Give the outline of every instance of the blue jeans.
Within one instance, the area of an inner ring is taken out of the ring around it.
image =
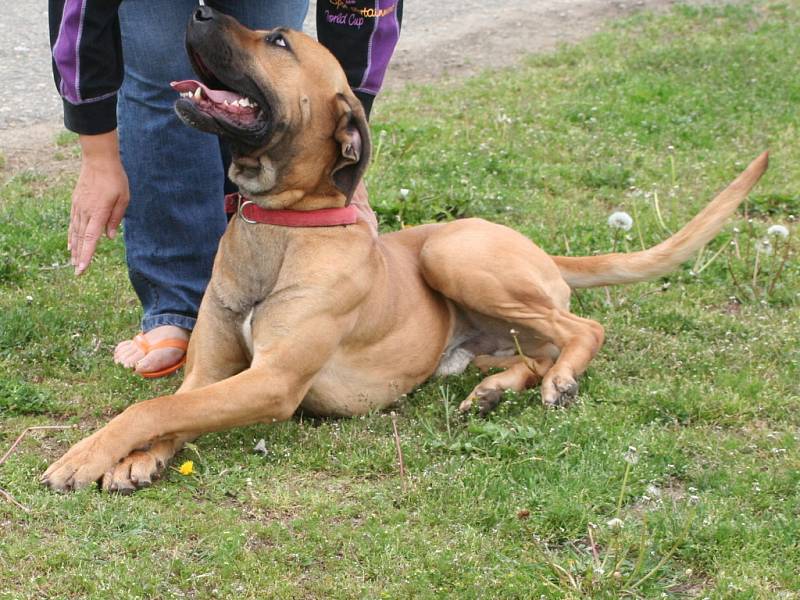
[[[124,229],[129,277],[143,307],[142,331],[146,331],[162,325],[174,325],[191,330],[194,326],[200,301],[207,285],[218,243],[227,223],[223,208],[226,161],[218,137],[189,128],[176,117],[173,107],[177,94],[169,88],[170,81],[195,78],[184,48],[185,30],[191,14],[199,4],[192,0],[124,0],[119,12],[122,37],[125,77],[118,99],[118,129],[122,159],[130,182],[131,200],[125,216]],[[267,29],[282,25],[300,30],[308,7],[308,0],[207,0],[208,5],[235,18],[250,28]]]

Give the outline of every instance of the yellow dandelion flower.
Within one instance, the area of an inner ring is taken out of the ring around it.
[[[187,476],[192,474],[194,470],[193,461],[189,460],[182,463],[178,470],[181,475]]]

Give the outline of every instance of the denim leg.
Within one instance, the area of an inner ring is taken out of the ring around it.
[[[193,329],[201,298],[207,285],[218,243],[226,225],[223,204],[225,167],[217,137],[185,126],[172,110],[177,95],[169,87],[169,81],[194,78],[184,47],[185,28],[198,2],[191,0],[125,0],[119,9],[126,77],[118,97],[118,126],[122,159],[129,178],[131,198],[125,217],[124,228],[129,277],[143,308],[142,331],[166,324]],[[207,3],[234,16],[251,28],[267,28],[284,25],[301,28],[308,0],[218,0]]]
[[[269,29],[280,26],[284,26],[301,31],[308,8],[309,0],[207,0],[207,4],[213,8],[234,17],[245,26],[252,29]]]

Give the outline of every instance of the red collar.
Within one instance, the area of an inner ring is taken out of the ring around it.
[[[306,211],[286,209],[266,209],[247,199],[237,192],[225,196],[225,210],[227,214],[237,214],[247,223],[259,223],[290,227],[325,227],[355,224],[357,220],[357,209],[355,205],[337,208],[326,208]]]

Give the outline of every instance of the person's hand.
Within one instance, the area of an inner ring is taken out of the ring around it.
[[[72,203],[68,236],[68,249],[71,255],[71,263],[75,268],[75,274],[80,276],[88,267],[100,238],[104,232],[110,238],[114,238],[129,201],[129,191],[128,180],[120,159],[116,130],[108,133],[94,136],[81,135],[82,161],[79,177],[72,195]]]

